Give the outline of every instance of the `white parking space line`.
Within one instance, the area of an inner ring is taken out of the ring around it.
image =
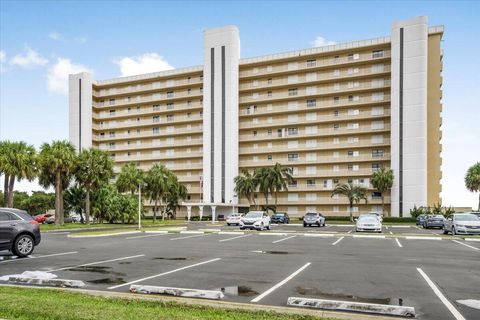
[[[246,234],[248,235],[242,235],[230,238],[224,239],[219,240],[219,242],[224,242],[233,240],[237,239],[251,236],[251,234]]]
[[[379,239],[383,239],[387,238],[383,235],[359,235],[357,234],[352,236],[355,238],[364,238]]]
[[[259,301],[286,283],[297,275],[305,269],[312,263],[308,262],[300,268],[286,278],[269,289],[260,295],[250,301],[253,303],[255,303]]]
[[[70,232],[57,232],[53,233],[51,232],[47,232],[49,233],[45,233],[45,235],[63,235],[70,234]]]
[[[431,237],[427,236],[406,236],[405,238],[409,240],[436,240],[438,241],[443,239],[441,238]]]
[[[475,250],[480,251],[480,249],[470,245],[464,243],[456,240],[454,240],[452,241],[462,245]]]
[[[346,233],[351,234],[353,230],[351,230]]]
[[[129,237],[125,238],[125,240],[137,239],[150,237],[154,237],[166,235],[169,233],[160,233],[158,234],[152,234],[139,236]]]
[[[386,230],[389,230],[389,227],[387,226],[385,226]]]
[[[296,237],[295,235],[293,236],[292,236],[280,239],[280,240],[273,241],[272,243],[276,243],[290,239]]]
[[[51,270],[49,270],[49,272],[53,272],[66,270],[78,268],[88,266],[95,265],[112,262],[130,259],[132,259],[145,256],[145,254],[140,254],[142,255],[138,255],[125,257],[113,259],[100,261],[84,264],[73,266],[65,267],[57,269]]]
[[[403,246],[398,239],[399,238],[395,238],[397,244],[401,249]]]
[[[74,252],[69,252],[52,254],[35,256],[30,256],[27,258],[18,258],[11,260],[0,261],[0,265],[2,263],[5,263],[17,261],[25,261],[31,259],[37,259],[50,257],[66,255],[75,254],[79,253],[76,251],[72,251]]]
[[[172,238],[169,240],[179,240],[192,238],[199,237],[207,236],[204,234],[199,234],[195,235],[182,237]]]
[[[337,244],[342,240],[346,237],[344,237],[343,236],[337,240],[333,243],[332,244],[332,245],[336,245]]]
[[[416,268],[417,270],[431,288],[433,291],[442,302],[445,305],[455,318],[457,320],[466,320],[459,312],[447,299],[434,283],[426,274],[421,268]]]
[[[109,287],[108,290],[112,290],[118,288],[130,285],[136,283],[159,277],[173,273],[191,268],[209,263],[221,260],[221,258],[217,258],[187,266],[186,266],[176,269],[162,273],[144,278],[136,280],[123,284],[115,286]]]
[[[393,232],[391,231],[388,232],[391,234],[393,234]]]

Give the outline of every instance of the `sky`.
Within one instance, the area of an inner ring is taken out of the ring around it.
[[[464,176],[467,168],[480,160],[480,46],[479,2],[455,1],[331,1],[173,1],[0,1],[0,140],[23,140],[38,148],[43,142],[68,138],[68,109],[67,84],[68,74],[83,71],[93,72],[95,79],[107,79],[127,75],[200,65],[203,61],[202,30],[232,24],[239,27],[241,42],[241,57],[245,58],[324,45],[372,38],[390,35],[392,21],[427,15],[430,25],[445,25],[445,32],[442,44],[444,52],[443,86],[442,197],[444,205],[477,207],[478,195],[468,192],[464,186]],[[39,189],[37,183],[17,182],[17,189],[27,191]]]

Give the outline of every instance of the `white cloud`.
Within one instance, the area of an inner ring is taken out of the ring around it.
[[[334,41],[330,41],[325,38],[321,36],[317,36],[317,38],[309,43],[314,47],[320,47],[322,46],[333,45],[337,43]]]
[[[119,59],[115,59],[114,62],[116,64],[120,67],[121,75],[124,76],[128,76],[161,71],[169,70],[174,69],[169,63],[156,53],[146,53],[140,56],[130,57],[124,57]]]
[[[4,72],[5,71],[6,71],[4,67],[5,62],[6,64],[7,57],[6,59],[6,54],[4,50],[0,50],[0,73]]]
[[[62,35],[60,33],[56,32],[52,32],[48,35],[49,37],[50,38],[57,41],[62,39]]]
[[[28,47],[25,47],[24,52],[16,55],[10,60],[10,64],[13,65],[17,65],[24,68],[28,67],[37,66],[42,66],[47,64],[48,60],[43,57],[36,51]]]
[[[89,39],[85,36],[80,36],[82,37],[75,37],[74,39],[77,43],[81,44],[85,44],[88,40]]]
[[[93,71],[87,67],[79,64],[74,64],[67,58],[58,58],[56,63],[48,70],[47,79],[47,87],[50,92],[55,93],[66,95],[68,94],[68,78],[69,74],[74,74],[82,72],[88,72],[93,73]]]

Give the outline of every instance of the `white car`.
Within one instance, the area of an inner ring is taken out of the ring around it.
[[[382,232],[382,223],[376,216],[370,215],[361,215],[356,221],[356,232],[368,231],[377,232]]]
[[[240,227],[241,230],[248,229],[255,229],[260,231],[265,229],[270,230],[270,217],[267,215],[265,211],[249,211],[245,216],[241,218]]]
[[[241,221],[241,219],[243,216],[243,214],[237,213],[233,213],[227,217],[226,222],[228,226],[235,225],[240,225]]]
[[[383,222],[383,217],[381,213],[372,211],[373,212],[369,212],[365,214],[361,214],[360,213],[359,218],[366,216],[372,216],[377,217],[377,219],[381,222]]]

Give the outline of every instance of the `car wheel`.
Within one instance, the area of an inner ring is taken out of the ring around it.
[[[34,248],[34,242],[32,237],[28,235],[21,235],[15,240],[14,245],[12,249],[12,251],[16,256],[21,257],[25,257],[29,255],[33,252]]]
[[[303,227],[307,227],[307,224],[305,223],[303,223]]]
[[[321,227],[321,223],[319,221],[317,224],[318,227]]]
[[[452,226],[452,232],[451,230],[452,234],[453,235],[457,235],[456,230],[454,226]]]
[[[245,230],[245,228],[241,227],[240,226],[240,230]]]
[[[443,234],[448,234],[448,230],[445,229],[445,227],[441,228],[443,229]]]
[[[227,226],[230,226],[230,223],[227,223]]]
[[[270,225],[269,225],[265,228],[268,230],[270,230]]]

